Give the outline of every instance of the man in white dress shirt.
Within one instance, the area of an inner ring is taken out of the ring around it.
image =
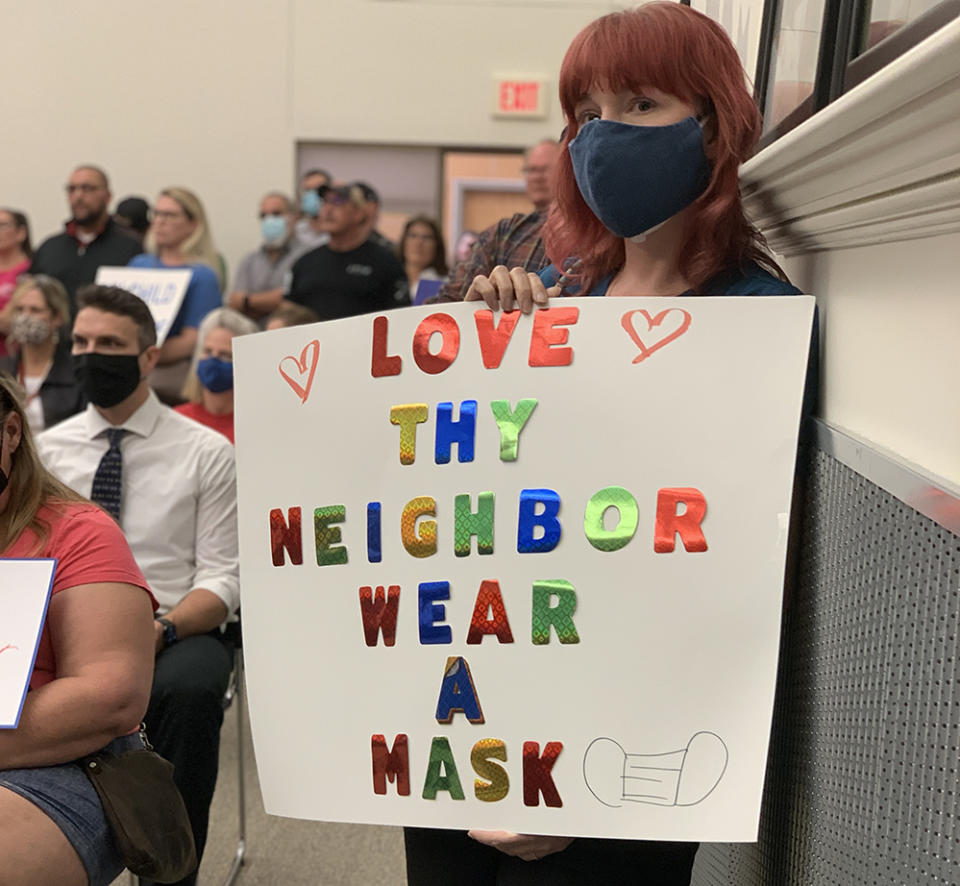
[[[146,382],[159,356],[154,322],[148,308],[137,296],[116,287],[89,286],[78,293],[78,311],[73,329],[73,368],[90,404],[84,411],[38,437],[41,458],[56,476],[83,495],[91,497],[117,519],[160,606],[156,627],[156,659],[154,683],[146,721],[149,738],[160,754],[175,764],[175,779],[187,805],[200,858],[206,838],[209,809],[216,781],[223,696],[232,665],[229,646],[220,638],[220,627],[237,610],[239,599],[234,451],[225,437],[161,404]],[[181,883],[195,883],[196,873]]]

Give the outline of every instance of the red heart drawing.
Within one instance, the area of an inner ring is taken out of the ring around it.
[[[283,357],[278,366],[279,372],[301,400],[302,404],[306,402],[309,396],[317,367],[319,358],[320,345],[318,340],[313,340],[304,347],[299,359],[291,355]],[[288,361],[296,368],[288,371],[284,368]],[[306,373],[306,383],[301,385],[301,380]]]
[[[644,360],[657,350],[663,347],[687,331],[691,322],[691,316],[687,311],[677,308],[668,308],[658,313],[653,317],[645,310],[628,311],[621,317],[621,324],[641,352],[632,362],[636,364]],[[656,327],[660,327],[667,315],[675,312],[681,314],[683,318],[674,330],[667,333],[666,328],[657,332],[663,333],[659,339],[655,338],[649,345],[644,343],[635,327],[634,320],[634,315],[642,315],[647,324],[647,329],[643,332],[653,332]]]

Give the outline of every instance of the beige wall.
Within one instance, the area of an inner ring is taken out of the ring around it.
[[[46,0],[21,5],[2,0],[3,64],[10,78],[0,101],[0,203],[27,211],[37,240],[59,228],[67,213],[62,187],[72,166],[81,161],[101,164],[111,174],[115,198],[138,192],[152,198],[165,184],[183,184],[196,189],[208,208],[216,241],[232,267],[257,241],[256,202],[266,189],[293,187],[296,140],[520,147],[562,128],[555,100],[548,121],[495,120],[491,116],[493,74],[546,74],[553,93],[562,54],[576,30],[612,5],[590,1],[502,5],[483,0],[418,3],[389,0],[165,0],[160,5],[111,0],[82,5]]]
[[[960,486],[960,298],[956,297],[960,234],[945,235],[896,243],[812,253],[783,263],[796,284],[816,295],[823,320],[823,390],[820,410],[825,420],[880,445]]]

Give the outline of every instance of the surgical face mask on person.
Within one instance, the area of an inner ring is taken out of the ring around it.
[[[275,214],[266,214],[261,219],[261,233],[264,243],[268,246],[280,246],[285,242],[287,235],[287,223],[286,219],[283,215]]]
[[[13,316],[9,337],[22,344],[42,344],[50,339],[52,331],[51,325],[47,320],[23,313]]]
[[[78,385],[89,401],[102,408],[109,408],[118,404],[128,397],[135,391],[141,380],[139,355],[127,354],[105,354],[92,352],[73,355],[73,369]]]
[[[663,126],[638,126],[610,120],[595,119],[585,124],[568,147],[578,187],[586,203],[605,227],[618,237],[643,239],[645,235],[691,204],[704,193],[710,180],[711,168],[704,149],[703,133],[700,121],[691,116],[677,123]]]
[[[307,216],[316,218],[318,216],[322,203],[317,189],[311,189],[303,192],[301,199],[301,210]]]
[[[232,362],[212,356],[197,361],[197,375],[200,382],[204,387],[213,393],[221,393],[232,389],[234,384],[233,375],[233,366]]]

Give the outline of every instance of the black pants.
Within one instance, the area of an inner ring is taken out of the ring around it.
[[[209,811],[217,779],[220,730],[223,719],[222,701],[232,668],[232,647],[215,632],[209,634],[187,637],[157,655],[151,697],[145,720],[148,738],[158,753],[174,765],[174,780],[182,795],[192,825],[198,860],[202,857],[207,835]],[[180,882],[181,886],[193,886],[198,878],[195,872]]]
[[[689,886],[698,843],[685,843],[577,838],[564,850],[537,861],[527,862],[475,841],[462,831],[413,828],[404,829],[408,886],[556,886]]]

